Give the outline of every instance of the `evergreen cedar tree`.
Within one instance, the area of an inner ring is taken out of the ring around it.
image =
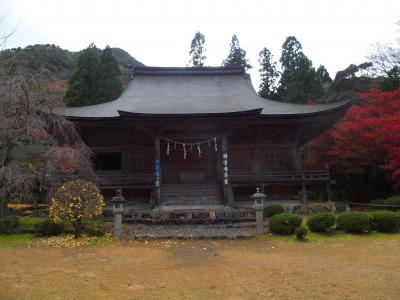
[[[273,61],[273,56],[269,49],[265,48],[259,53],[259,58],[260,70],[259,68],[260,78],[259,95],[264,98],[268,99],[277,100],[277,89],[276,82],[279,76],[279,73],[276,68],[276,62]]]
[[[206,50],[204,45],[205,43],[205,39],[204,35],[200,32],[196,32],[195,36],[194,37],[191,42],[191,48],[189,53],[190,57],[190,59],[189,66],[194,67],[203,67],[206,56],[205,54]]]
[[[252,68],[252,66],[248,63],[248,59],[246,57],[246,51],[241,48],[239,44],[239,41],[236,35],[233,35],[232,38],[230,46],[230,51],[228,56],[222,63],[223,66],[228,67],[236,67],[240,66],[245,68],[247,70]]]
[[[323,94],[322,82],[326,82],[330,79],[325,68],[320,67],[319,72],[316,71],[311,62],[303,52],[300,42],[293,36],[286,37],[287,38],[282,46],[282,54],[280,60],[282,69],[282,73],[279,84],[278,95],[281,101],[295,103],[306,103],[314,100],[322,96]]]
[[[369,165],[390,173],[393,184],[400,189],[400,89],[387,92],[373,91],[358,94],[360,103],[351,107],[344,118],[329,131],[310,144],[312,153],[305,163],[311,167],[319,167],[328,162],[332,164],[341,164],[342,168],[349,170],[353,169],[358,166]]]
[[[65,100],[68,106],[82,106],[102,103],[116,99],[122,93],[121,72],[118,64],[110,49],[108,46],[102,51],[93,44],[90,44],[88,48],[82,51],[78,59],[77,69],[69,81],[68,89],[65,94]]]

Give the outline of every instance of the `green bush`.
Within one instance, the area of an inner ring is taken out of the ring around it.
[[[282,214],[277,214],[269,218],[269,223],[270,231],[273,233],[288,235],[293,234],[296,228],[300,226],[302,222],[302,218],[298,215],[291,213],[280,213]]]
[[[394,232],[400,229],[400,214],[395,212],[387,211],[376,211],[371,213],[372,218],[373,228],[374,229],[379,232]]]
[[[386,205],[396,206],[400,206],[400,195],[395,195],[397,196],[393,196],[386,199],[384,203]]]
[[[83,233],[89,236],[95,236],[100,237],[105,235],[106,234],[106,230],[105,223],[101,220],[89,220],[85,222],[84,221],[83,229]]]
[[[347,212],[340,214],[337,218],[337,228],[346,232],[355,233],[364,233],[370,231],[372,228],[372,218],[371,214],[362,212]]]
[[[8,216],[0,219],[0,234],[11,234],[16,233],[19,228],[19,221],[18,217],[14,216]]]
[[[35,224],[34,226],[36,234],[40,236],[54,236],[59,235],[65,233],[65,227],[63,223],[56,223],[50,219],[47,219],[43,221]]]
[[[306,235],[307,235],[308,231],[306,228],[302,227],[297,227],[295,230],[296,239],[299,240],[304,240]]]
[[[36,224],[44,221],[46,219],[44,218],[23,217],[20,217],[19,220],[19,224],[20,224],[19,228],[19,232],[24,233],[34,233],[36,232],[35,227]]]
[[[264,218],[268,218],[273,216],[274,215],[284,213],[285,211],[284,207],[280,205],[269,205],[264,208]]]
[[[312,232],[324,232],[328,231],[335,225],[336,219],[335,215],[332,213],[318,213],[313,215],[312,215],[308,218],[307,223],[307,224],[309,228]]]

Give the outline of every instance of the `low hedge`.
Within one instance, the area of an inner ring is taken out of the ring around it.
[[[17,232],[19,228],[20,224],[19,223],[19,218],[15,216],[9,216],[1,218],[0,219],[0,234],[13,234]]]
[[[302,241],[304,240],[308,232],[308,230],[306,228],[302,227],[297,227],[295,230],[296,239]]]
[[[337,228],[346,232],[353,233],[363,233],[371,231],[372,227],[372,218],[371,214],[362,212],[347,212],[340,214],[337,218]]]
[[[66,232],[66,226],[62,223],[56,223],[51,220],[51,219],[47,219],[39,223],[35,224],[34,229],[35,227],[35,233],[40,236],[56,236],[62,234]]]
[[[307,223],[307,224],[309,228],[312,232],[326,232],[332,229],[332,228],[335,224],[336,220],[336,218],[335,214],[331,213],[318,213],[313,215],[312,215],[308,218]]]
[[[400,206],[400,195],[395,195],[397,196],[393,196],[386,199],[384,203],[386,205],[396,206]]]
[[[273,216],[274,215],[282,213],[286,212],[285,211],[284,207],[280,205],[269,205],[265,207],[264,208],[264,218],[268,218]]]
[[[400,214],[395,212],[389,211],[376,211],[371,213],[373,226],[373,229],[379,232],[394,232],[399,230],[400,228]]]
[[[288,235],[293,234],[296,228],[301,226],[302,220],[301,216],[291,213],[280,213],[282,214],[277,214],[269,218],[269,227],[271,232],[274,233]]]
[[[88,220],[84,222],[83,227],[83,233],[89,236],[95,236],[100,237],[105,235],[106,233],[106,228],[105,224],[102,220],[94,219],[92,220]]]

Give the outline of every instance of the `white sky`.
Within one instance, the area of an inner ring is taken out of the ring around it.
[[[0,25],[0,32],[6,32],[16,28],[15,34],[7,41],[7,48],[43,43],[55,44],[68,50],[77,51],[85,48],[92,42],[102,49],[107,44],[113,47],[121,47],[147,66],[184,66],[188,63],[190,42],[196,31],[200,31],[205,35],[207,52],[207,65],[218,66],[227,55],[232,35],[237,34],[241,47],[247,51],[247,55],[253,68],[250,72],[254,82],[258,83],[258,53],[264,46],[271,50],[275,59],[279,59],[281,46],[287,36],[294,34],[302,44],[304,52],[313,62],[316,67],[323,63],[332,77],[351,63],[361,63],[372,49],[371,45],[376,42],[387,42],[393,39],[397,29],[395,22],[400,19],[400,1],[382,0],[292,0],[240,0],[201,0],[197,1],[185,0],[150,0],[134,1],[110,0],[106,1],[76,0],[61,1],[57,0],[0,0],[0,15],[8,15]]]

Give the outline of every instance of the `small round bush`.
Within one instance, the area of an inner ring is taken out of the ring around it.
[[[336,219],[335,215],[332,213],[318,213],[313,215],[312,215],[308,218],[307,223],[307,224],[309,228],[312,232],[324,232],[328,231],[335,225]]]
[[[379,232],[394,232],[400,229],[400,214],[390,211],[376,211],[371,213],[372,218],[373,228],[374,229]]]
[[[63,223],[56,223],[49,219],[48,219],[36,224],[35,225],[35,231],[37,235],[42,236],[56,236],[65,233],[65,227]]]
[[[297,227],[295,230],[296,239],[300,240],[304,240],[306,235],[307,235],[308,231],[306,228],[302,227]]]
[[[277,214],[269,218],[269,227],[271,232],[274,233],[288,235],[293,234],[296,228],[300,226],[302,222],[302,218],[298,215],[291,213],[280,213],[282,214]]]
[[[268,218],[273,216],[274,215],[284,213],[285,211],[284,207],[280,205],[269,205],[264,208],[264,218]]]
[[[0,234],[11,234],[16,233],[19,227],[19,218],[15,216],[6,216],[8,217],[1,218],[0,221]]]
[[[340,214],[337,218],[337,228],[346,232],[355,233],[364,233],[370,231],[372,228],[372,217],[369,213],[359,212],[347,212]]]
[[[386,205],[396,206],[400,206],[400,195],[395,195],[397,196],[393,196],[386,199],[384,203]]]

